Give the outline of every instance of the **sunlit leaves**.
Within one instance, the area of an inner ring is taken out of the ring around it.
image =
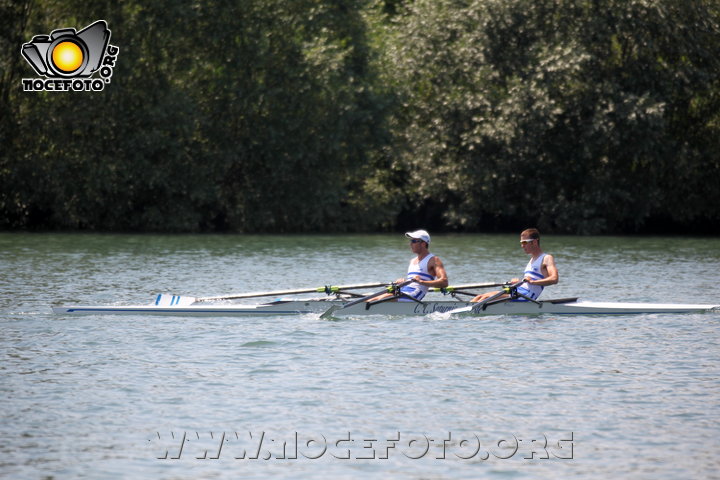
[[[705,232],[720,224],[720,108],[720,8],[711,0],[294,0],[160,0],[152,2],[0,1],[0,44],[6,47],[0,55],[0,228],[61,228],[184,231],[335,231],[389,229],[405,226],[467,230],[514,229],[534,224],[546,231],[593,233],[657,230],[667,225]],[[58,27],[81,26],[105,17],[121,50],[111,85],[102,94],[24,94],[17,80],[30,72],[18,54],[21,43]]]
[[[445,224],[465,228],[501,228],[537,225],[545,229],[583,233],[635,231],[654,218],[718,218],[718,209],[698,200],[677,208],[675,198],[689,186],[667,182],[680,173],[686,180],[700,179],[707,170],[717,182],[717,168],[706,169],[715,157],[700,138],[717,138],[717,127],[710,121],[690,114],[700,97],[717,107],[718,65],[706,52],[720,52],[717,9],[711,10],[709,2],[583,1],[419,1],[411,2],[396,24],[393,45],[388,47],[400,91],[406,99],[404,109],[396,112],[399,127],[397,139],[402,140],[416,209],[441,202]],[[689,138],[685,133],[691,124],[700,129]],[[696,190],[687,193],[694,199]]]

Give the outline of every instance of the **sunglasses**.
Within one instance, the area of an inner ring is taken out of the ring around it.
[[[528,244],[532,243],[535,239],[528,239],[526,240],[521,240],[520,243],[521,245]]]
[[[419,243],[424,241],[420,239],[419,239],[412,239],[411,238],[410,243]]]

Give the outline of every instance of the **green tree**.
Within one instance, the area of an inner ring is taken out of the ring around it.
[[[344,230],[364,228],[355,220],[359,213],[371,210],[375,200],[359,192],[374,149],[388,139],[379,130],[388,105],[377,92],[369,66],[363,1],[217,1],[201,2],[159,0],[155,2],[96,3],[58,2],[29,3],[29,26],[21,35],[26,42],[29,36],[68,26],[82,27],[99,18],[107,19],[120,52],[112,83],[101,93],[22,93],[12,89],[14,78],[2,84],[11,86],[6,104],[16,113],[9,122],[14,130],[12,146],[2,153],[0,180],[3,214],[0,223],[3,227],[189,231],[289,231]]]
[[[422,224],[432,229],[514,229],[532,224],[546,230],[582,233],[625,232],[672,228],[688,231],[716,231],[720,222],[720,164],[716,153],[720,146],[720,7],[711,0],[540,0],[297,0],[124,1],[0,1],[0,228],[50,228],[175,231],[336,231],[384,229]],[[35,35],[70,26],[80,28],[98,19],[107,19],[120,53],[111,84],[100,93],[22,93],[19,78],[35,75],[19,55],[20,45]]]
[[[716,106],[718,62],[709,52],[718,52],[717,10],[709,2],[695,1],[678,6],[675,2],[617,1],[487,1],[472,2],[442,1],[413,1],[397,22],[395,40],[387,50],[395,79],[408,107],[398,113],[398,137],[406,151],[400,161],[410,173],[415,208],[430,210],[447,224],[459,228],[517,228],[530,224],[555,231],[590,233],[640,230],[647,221],[660,216],[688,216],[674,205],[678,197],[697,196],[692,180],[668,190],[667,180],[678,174],[678,164],[688,179],[700,179],[703,172],[717,179],[717,163],[707,142],[716,123],[691,111],[699,106],[707,114]],[[718,209],[692,202],[695,218],[718,219]],[[678,132],[689,128],[703,133],[694,141]]]

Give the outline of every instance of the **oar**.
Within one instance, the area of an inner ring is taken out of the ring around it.
[[[399,284],[391,283],[390,285],[384,284],[387,285],[384,289],[374,293],[344,304],[342,306],[334,305],[321,315],[320,318],[328,318],[335,312],[372,299],[387,293],[395,293],[399,291],[399,289],[413,282],[415,280],[407,280]]]
[[[506,294],[511,294],[513,290],[524,283],[526,283],[524,279],[512,284],[507,283],[503,284],[502,283],[503,289],[496,294],[480,302],[473,304],[469,306],[457,308],[446,312],[446,315],[471,312],[482,308],[486,304]]]
[[[413,282],[415,280],[407,280],[399,284],[391,283],[390,285],[384,284],[382,285],[387,285],[384,289],[374,293],[347,303],[342,306],[342,308],[347,308],[356,304],[361,303],[384,294],[391,293],[395,292],[401,288]]]
[[[487,288],[498,287],[506,285],[506,281],[501,283],[490,283],[472,284],[456,285],[445,287],[433,287],[428,290],[431,292],[452,293],[458,290],[476,289],[483,288]]]
[[[200,297],[184,296],[168,294],[158,294],[156,298],[155,305],[162,306],[186,306],[198,302],[247,298],[253,298],[266,296],[289,295],[307,293],[325,293],[329,295],[342,292],[344,290],[371,288],[389,285],[386,283],[369,283],[362,284],[335,286],[328,286],[288,290],[269,291],[205,297]]]

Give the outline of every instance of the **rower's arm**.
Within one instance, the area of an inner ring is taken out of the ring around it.
[[[434,270],[434,275],[435,279],[431,280],[416,280],[416,282],[424,286],[440,288],[447,287],[449,283],[447,273],[442,262],[439,257],[435,256],[430,261],[428,268],[431,272]]]
[[[545,278],[537,280],[530,280],[526,278],[527,283],[534,285],[543,286],[547,286],[557,284],[559,281],[559,274],[553,256],[549,254],[546,254],[543,260],[543,265],[546,269],[548,274]]]

